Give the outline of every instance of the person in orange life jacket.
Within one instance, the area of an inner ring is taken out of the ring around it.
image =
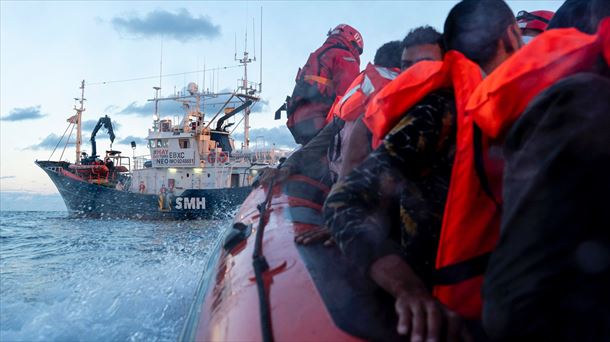
[[[347,120],[341,136],[343,149],[341,153],[342,157],[338,169],[338,178],[342,179],[355,167],[361,163],[372,151],[371,144],[371,134],[362,120],[362,116],[369,100],[374,97],[380,89],[375,89],[375,91],[366,97],[366,101],[361,107],[361,112],[355,113],[361,115],[355,120]],[[416,63],[422,61],[437,61],[442,60],[441,34],[433,28],[429,26],[423,26],[411,30],[402,41],[401,67],[401,71],[404,71]]]
[[[610,233],[607,222],[610,165],[610,67],[610,1],[571,1],[559,8],[547,31],[523,49],[481,84],[473,94],[467,106],[484,135],[504,142],[505,170],[503,185],[503,210],[500,239],[490,259],[483,289],[483,326],[492,338],[499,341],[610,341]],[[514,97],[515,89],[520,89],[519,97]]]
[[[362,117],[369,102],[383,87],[398,75],[397,70],[390,70],[384,71],[378,66],[389,65],[397,65],[397,63],[386,63],[379,60],[376,55],[376,66],[370,65],[356,79],[344,96],[334,106],[329,115],[335,115],[345,121],[344,127],[333,138],[334,142],[329,149],[328,158],[330,162],[331,173],[336,173],[335,180],[344,178],[353,168],[361,163],[371,152],[371,133],[363,122]],[[418,62],[425,60],[442,60],[442,52],[440,39],[441,35],[434,29],[428,26],[423,26],[410,31],[400,45],[401,53],[385,54],[395,59],[400,57],[401,72]],[[316,230],[298,235],[296,242],[306,244],[313,243],[323,240],[325,245],[329,246],[334,244],[329,231],[325,226]],[[388,208],[388,214],[398,218],[398,205]],[[382,51],[383,47],[378,50],[378,56]]]
[[[320,159],[326,159],[328,149],[334,135],[343,127],[344,121],[342,120],[333,118],[318,135],[307,144],[295,152],[286,159],[278,169],[268,168],[263,171],[259,179],[263,185],[268,184],[272,179],[279,183],[284,181],[290,176],[294,174],[304,174],[319,181],[328,176],[328,169],[321,167]],[[374,61],[378,66],[386,68],[395,68],[400,62],[400,41],[386,43],[377,50]],[[329,185],[332,185],[329,179]]]
[[[305,64],[297,73],[295,87],[291,96],[286,103],[286,111],[288,116],[287,125],[297,144],[306,145],[326,124],[326,116],[337,96],[341,96],[360,71],[360,56],[363,51],[363,39],[360,33],[349,25],[342,24],[328,32],[328,37],[322,46],[312,53]],[[276,119],[280,118],[276,114]]]
[[[531,40],[546,30],[548,25],[554,14],[552,11],[540,10],[529,12],[523,10],[519,11],[516,17],[517,22],[521,30],[523,40],[525,44],[529,43]]]
[[[375,57],[374,64],[369,63],[349,87],[344,96],[339,97],[329,112],[329,120],[336,118],[342,122],[342,126],[331,139],[328,154],[329,167],[333,183],[338,180],[347,146],[347,138],[353,135],[354,130],[358,131],[357,123],[369,100],[381,89],[398,75],[401,55],[401,41],[393,41],[385,44],[378,49]],[[357,150],[351,153],[370,153],[367,148],[366,130],[361,135],[357,133],[353,140]]]
[[[322,157],[329,166],[331,186],[336,180],[340,161],[341,142],[340,137],[345,128],[349,129],[354,118],[349,115],[358,115],[358,108],[352,108],[356,113],[342,113],[346,115],[337,115],[331,110],[328,115],[332,117],[330,122],[310,143],[290,157],[280,170],[285,176],[295,173],[303,173],[303,171],[313,167],[319,168],[319,161]],[[381,46],[377,51],[374,58],[374,64],[369,63],[365,69],[354,81],[342,99],[351,100],[349,104],[338,100],[333,108],[338,107],[344,109],[358,100],[365,101],[367,92],[375,93],[398,74],[400,62],[401,45],[400,41],[392,41]],[[302,244],[308,244],[323,241],[326,246],[333,245],[328,229],[323,226],[318,226],[295,235],[295,242]],[[359,146],[366,149],[366,146]]]
[[[465,331],[455,311],[475,321],[480,317],[480,302],[476,305],[449,302],[449,309],[432,296],[430,290],[446,283],[459,283],[463,276],[470,277],[459,272],[452,273],[451,267],[437,267],[437,255],[445,256],[443,214],[454,166],[453,160],[456,153],[456,134],[463,136],[463,127],[470,128],[463,116],[466,100],[482,78],[482,72],[489,74],[522,45],[519,29],[510,8],[502,0],[463,0],[450,11],[445,23],[443,37],[446,54],[443,62],[421,62],[406,71],[382,90],[368,107],[364,120],[371,119],[373,133],[385,133],[394,127],[378,149],[333,188],[326,201],[324,209],[325,220],[342,252],[357,264],[381,287],[395,297],[398,319],[397,332],[410,336],[412,341],[439,340],[444,331],[452,339]],[[386,205],[400,200],[401,228],[391,225],[385,211]],[[466,297],[479,296],[476,287],[465,292]],[[377,110],[389,110],[382,117]],[[392,237],[400,236],[400,244]]]

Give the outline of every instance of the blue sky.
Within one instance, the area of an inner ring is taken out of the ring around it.
[[[151,115],[146,114],[146,100],[153,97],[152,87],[158,85],[160,54],[163,45],[163,74],[172,74],[217,67],[234,66],[235,35],[238,39],[238,53],[244,49],[244,31],[248,28],[249,50],[252,55],[252,20],[255,20],[256,39],[260,38],[260,8],[263,7],[263,104],[253,116],[251,124],[255,135],[265,135],[266,139],[286,138],[277,127],[283,125],[285,121],[273,121],[273,113],[292,89],[296,70],[304,63],[309,53],[323,43],[326,31],[340,23],[348,23],[360,30],[364,38],[365,48],[361,63],[361,69],[373,58],[376,49],[387,41],[401,39],[410,29],[426,24],[441,30],[446,14],[457,1],[327,2],[238,1],[228,2],[129,2],[107,1],[22,2],[0,1],[0,190],[50,194],[56,192],[51,182],[33,163],[35,159],[47,159],[50,154],[48,147],[67,127],[66,119],[73,114],[74,97],[79,96],[80,80],[87,80],[85,120],[90,124],[107,113],[118,126],[114,147],[129,153],[128,141],[143,138],[151,123]],[[211,85],[211,73],[206,74],[206,88],[233,89],[243,71],[230,67],[215,74],[215,85]],[[163,94],[169,94],[192,81],[202,84],[202,72],[163,78]],[[513,10],[557,9],[563,1],[508,1]],[[248,69],[252,81],[259,81],[259,63]],[[136,81],[93,85],[100,82],[147,77],[154,77]],[[99,149],[108,148],[108,142],[102,135],[97,139]],[[63,159],[74,160],[73,148],[68,148]],[[140,144],[135,154],[147,154],[145,147]],[[260,50],[257,43],[256,54],[260,61]],[[87,130],[82,141],[89,141]]]

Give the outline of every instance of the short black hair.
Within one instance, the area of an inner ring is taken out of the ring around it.
[[[566,28],[573,27],[584,33],[592,34],[596,32],[600,21],[605,17],[610,16],[610,3],[606,0],[566,0],[557,11],[550,22],[547,29]]]
[[[391,41],[384,44],[377,50],[374,59],[374,65],[390,68],[400,68],[401,58],[401,42],[397,40],[395,41]]]
[[[441,45],[441,34],[437,30],[432,27],[425,25],[427,26],[421,26],[414,29],[410,30],[403,40],[402,43],[402,49],[409,48],[415,46],[431,44],[437,44]]]
[[[452,8],[444,24],[443,43],[446,51],[453,50],[457,50],[473,61],[480,65],[486,64],[496,56],[498,40],[505,39],[505,34],[507,27],[516,22],[514,15],[508,5],[503,0],[463,0]]]

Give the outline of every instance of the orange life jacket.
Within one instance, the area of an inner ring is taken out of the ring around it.
[[[591,35],[583,33],[573,28],[561,29],[556,29],[545,32],[517,52],[490,75],[473,94],[467,106],[467,111],[472,114],[477,124],[484,134],[492,138],[502,138],[508,131],[534,97],[559,80],[573,74],[591,69],[601,54],[606,61],[610,61],[610,18],[606,18],[600,23],[597,34]]]
[[[403,117],[404,113],[431,92],[438,89],[451,87],[451,81],[447,76],[451,64],[438,61],[421,61],[399,75],[396,79],[385,86],[370,102],[366,110],[363,121],[373,135],[373,148],[377,148],[380,144],[383,138],[398,122]],[[451,58],[452,53],[444,59]]]
[[[296,108],[303,103],[316,102],[326,103],[330,106],[336,98],[336,92],[333,85],[333,76],[329,65],[325,65],[322,58],[327,54],[331,54],[337,50],[345,50],[348,55],[352,58],[357,59],[349,53],[350,50],[341,39],[331,37],[319,48],[310,55],[305,65],[299,69],[295,80],[296,84],[287,106],[287,113],[289,118]]]
[[[400,70],[396,68],[388,68],[374,65],[369,63],[366,67],[354,80],[349,86],[343,96],[338,96],[327,116],[326,120],[327,125],[335,116],[347,122],[345,126],[338,131],[333,138],[328,150],[328,161],[332,179],[335,181],[339,174],[343,164],[343,155],[347,150],[348,142],[355,126],[354,121],[358,119],[364,112],[369,102],[382,88],[388,84],[398,76]]]
[[[592,68],[602,50],[609,46],[610,20],[606,20],[597,36],[591,36],[572,29],[559,29],[546,32],[506,61],[479,85],[472,95],[461,118],[458,112],[457,150],[443,220],[443,225],[436,262],[437,270],[443,272],[450,281],[445,285],[439,285],[434,288],[434,295],[443,303],[463,316],[472,319],[480,319],[482,300],[480,293],[485,265],[490,252],[494,249],[499,233],[500,210],[499,201],[488,189],[495,184],[482,185],[485,180],[501,180],[501,169],[495,169],[493,174],[488,169],[483,178],[476,167],[477,159],[475,132],[477,126],[481,128],[479,153],[486,155],[490,139],[501,138],[535,96],[559,80],[572,74]]]
[[[408,110],[430,93],[442,88],[453,87],[456,103],[457,115],[456,152],[438,249],[436,265],[436,285],[433,290],[434,294],[444,305],[468,318],[480,318],[481,307],[480,292],[482,283],[481,268],[484,269],[485,261],[479,257],[492,250],[497,238],[498,217],[497,206],[483,189],[473,167],[475,157],[473,145],[473,119],[465,113],[466,104],[471,95],[482,79],[482,73],[478,65],[464,57],[460,52],[448,51],[442,62],[419,62],[388,85],[374,98],[365,115],[365,122],[377,140],[377,144]],[[473,226],[464,227],[455,206],[449,205],[449,202],[457,203],[475,201],[484,203],[481,214],[477,211]],[[463,172],[466,176],[464,182],[458,184],[454,183],[454,178]],[[489,232],[490,220],[496,229]],[[472,279],[473,268],[477,277]]]
[[[337,98],[331,109],[327,118],[328,123],[334,115],[345,121],[354,121],[364,112],[369,101],[384,87],[399,75],[400,70],[396,68],[388,68],[374,65],[369,63],[366,67],[351,84],[343,96]]]
[[[327,114],[334,102],[337,95],[342,95],[346,88],[359,73],[359,55],[350,44],[340,37],[331,35],[324,44],[310,55],[306,63],[297,73],[295,87],[291,96],[287,98],[286,106],[280,108],[276,114],[276,120],[280,117],[279,113],[284,108],[288,115],[287,125],[297,143],[305,144],[324,127]]]

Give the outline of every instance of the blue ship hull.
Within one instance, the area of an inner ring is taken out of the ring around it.
[[[220,219],[231,218],[235,209],[242,203],[251,191],[251,187],[239,187],[219,189],[187,189],[178,196],[163,196],[152,194],[144,194],[129,192],[68,177],[47,167],[49,166],[67,168],[68,163],[36,161],[37,165],[41,167],[51,179],[60,193],[69,212],[75,216],[107,218],[168,219]]]

